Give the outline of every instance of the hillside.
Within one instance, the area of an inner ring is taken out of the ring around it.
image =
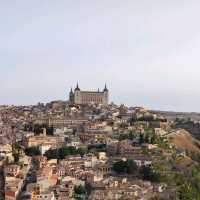
[[[200,113],[192,112],[182,112],[166,111],[151,110],[152,113],[161,115],[168,119],[168,120],[173,121],[177,118],[183,119],[187,119],[189,118],[196,121],[200,121]]]
[[[170,142],[176,146],[178,148],[183,149],[194,152],[199,153],[200,153],[200,141],[199,141],[192,136],[189,132],[183,129],[180,130],[175,133],[170,134],[169,137]]]

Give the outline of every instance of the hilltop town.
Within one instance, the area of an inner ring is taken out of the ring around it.
[[[131,107],[109,103],[109,92],[106,85],[102,91],[81,91],[77,83],[75,90],[70,90],[69,101],[55,101],[45,104],[41,103],[29,106],[14,106],[8,105],[0,106],[0,199],[11,200],[73,200],[78,199],[101,200],[153,200],[198,199],[199,195],[200,159],[200,142],[180,126],[180,121],[168,119],[162,115],[141,107]]]

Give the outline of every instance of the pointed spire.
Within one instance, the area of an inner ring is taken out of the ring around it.
[[[76,90],[80,90],[78,83],[77,81],[77,85],[75,89]]]
[[[104,92],[107,92],[108,91],[106,83],[105,84]]]
[[[71,86],[71,91],[69,92],[73,93],[72,87]]]

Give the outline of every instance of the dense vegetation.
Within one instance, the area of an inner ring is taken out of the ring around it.
[[[160,177],[160,174],[157,172],[155,170],[152,166],[143,166],[139,168],[138,168],[136,164],[133,160],[129,159],[125,161],[122,160],[117,162],[113,164],[113,169],[116,173],[121,174],[125,173],[131,175],[135,175],[139,177],[137,178],[143,178],[141,179],[146,180],[154,182],[158,182]]]
[[[33,132],[37,135],[38,135],[42,133],[43,133],[43,129],[45,128],[46,130],[46,134],[49,135],[53,135],[54,129],[54,127],[53,126],[49,126],[46,124],[35,124],[29,123],[31,124],[25,124],[24,127],[24,131],[29,131]]]
[[[19,144],[15,143],[12,145],[12,154],[14,159],[14,163],[18,163],[20,156],[21,152],[21,148]]]
[[[88,145],[88,150],[91,152],[106,152],[106,146],[107,148],[106,144],[99,144],[95,145]]]
[[[81,185],[77,185],[79,186],[75,186],[74,189],[74,195],[75,199],[80,200],[86,199],[85,198],[86,190],[85,186]]]
[[[83,148],[78,148],[76,149],[75,147],[69,146],[71,147],[63,147],[56,149],[51,149],[46,152],[45,155],[49,161],[49,159],[63,159],[67,156],[72,155],[80,155],[82,156],[87,153],[87,149]]]
[[[114,163],[113,168],[113,170],[117,173],[123,173],[132,174],[136,174],[138,169],[136,164],[133,160],[129,159],[126,161],[124,161],[122,160],[118,162]]]
[[[25,149],[25,154],[28,156],[36,156],[41,155],[41,153],[38,147],[30,147]]]

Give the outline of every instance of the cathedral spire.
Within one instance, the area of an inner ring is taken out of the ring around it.
[[[80,89],[77,81],[77,85],[75,89],[75,90],[79,90],[80,92]]]
[[[107,86],[105,82],[105,85],[104,92],[108,92]]]

